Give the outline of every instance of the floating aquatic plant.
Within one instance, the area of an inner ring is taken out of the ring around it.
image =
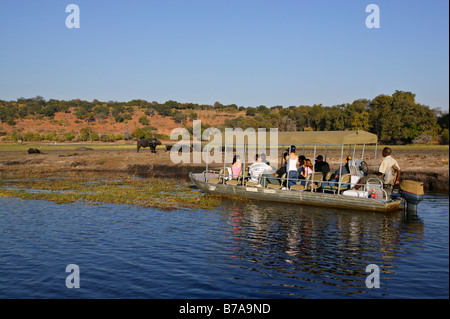
[[[23,199],[46,200],[53,201],[57,203],[70,203],[78,201],[83,201],[89,203],[105,202],[109,203],[128,204],[165,209],[194,208],[211,208],[219,205],[220,199],[214,196],[203,194],[186,182],[169,179],[145,178],[146,179],[128,177],[124,178],[113,177],[106,179],[94,179],[96,176],[77,176],[65,178],[46,178],[29,180],[25,179],[1,180],[0,196],[18,197]],[[42,190],[37,192],[31,190]]]

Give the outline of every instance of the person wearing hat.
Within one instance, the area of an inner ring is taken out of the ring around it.
[[[342,176],[350,173],[349,162],[352,158],[351,156],[347,156],[344,161],[345,161],[345,165],[341,167],[343,168],[342,169],[341,174]],[[339,173],[340,169],[338,169],[337,168],[335,177],[336,181],[339,181]]]
[[[327,186],[335,186],[339,182],[339,178],[340,168],[335,171],[334,179],[330,177],[330,181],[323,184],[322,183],[322,187]],[[341,175],[343,176],[350,173],[350,170],[348,162],[353,158],[351,156],[347,156],[344,161],[345,161],[345,165],[341,167]],[[347,184],[342,184],[345,185]]]
[[[323,176],[323,178],[330,172],[330,168],[329,164],[325,161],[323,161],[323,157],[322,155],[318,155],[316,159],[315,166],[315,171],[317,172],[321,172]]]

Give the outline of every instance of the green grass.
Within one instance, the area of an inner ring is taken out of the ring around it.
[[[137,205],[144,207],[152,207],[162,209],[201,208],[206,209],[216,207],[220,203],[219,199],[213,196],[201,193],[193,188],[185,182],[181,183],[168,179],[137,179],[133,178],[93,180],[92,177],[82,177],[80,178],[52,179],[26,180],[8,179],[1,179],[0,196],[17,197],[22,199],[45,200],[52,201],[58,203],[70,203],[78,201],[95,204],[100,202]],[[33,192],[33,190],[39,190],[39,192]]]
[[[80,147],[86,147],[91,148],[94,150],[136,150],[136,143],[132,144],[104,144],[106,145],[98,144],[60,144],[56,145],[48,144],[33,144],[33,142],[28,142],[25,144],[0,144],[0,152],[5,151],[26,151],[30,148],[37,148],[41,151],[62,151],[66,150],[71,152]],[[157,150],[165,149],[165,145],[161,145],[157,146]],[[148,148],[143,149],[148,151]]]

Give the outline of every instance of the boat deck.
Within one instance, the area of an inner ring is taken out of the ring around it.
[[[398,211],[401,208],[402,199],[386,200],[358,197],[351,197],[340,194],[325,193],[308,190],[284,190],[280,189],[240,185],[230,185],[222,183],[213,182],[209,182],[210,179],[217,178],[216,174],[208,173],[190,173],[189,176],[193,183],[203,192],[216,195],[268,201],[290,203],[302,205],[308,205],[346,209],[382,212]]]

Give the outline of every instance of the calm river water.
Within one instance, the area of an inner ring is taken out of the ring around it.
[[[449,194],[428,193],[421,204],[417,218],[405,219],[402,213],[380,214],[251,202],[244,203],[224,200],[221,206],[212,210],[198,210],[192,209],[169,211],[114,204],[89,205],[78,203],[61,205],[46,201],[27,201],[11,198],[0,198],[0,298],[280,298],[449,298]],[[80,288],[67,289],[66,284],[66,267],[69,263],[79,266]],[[365,283],[367,277],[366,268],[370,263],[379,266],[380,287],[369,289]]]

